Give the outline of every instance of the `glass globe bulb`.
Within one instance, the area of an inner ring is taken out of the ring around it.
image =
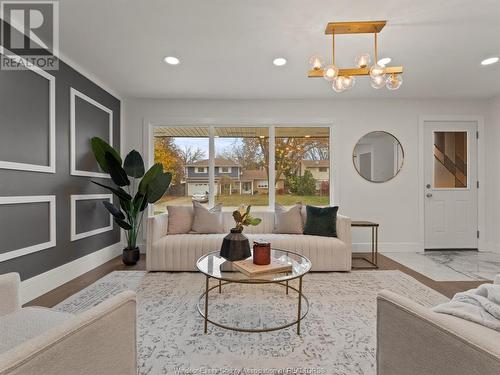
[[[377,64],[374,64],[370,69],[370,74],[371,78],[374,78],[378,76],[385,76],[384,71],[384,67],[381,66]]]
[[[401,75],[393,74],[391,74],[387,79],[386,83],[386,87],[390,90],[397,90],[402,84],[402,79]]]
[[[359,55],[358,55],[355,60],[355,64],[359,67],[357,68],[366,68],[370,63],[371,59],[369,54],[367,53]]]
[[[350,89],[354,86],[355,82],[355,77],[353,76],[344,76],[343,79],[343,83],[345,90]]]
[[[313,70],[321,70],[325,62],[323,57],[319,55],[314,55],[309,58],[309,63],[310,65]]]
[[[373,78],[371,78],[371,86],[375,89],[379,89],[385,86],[386,85],[386,81],[384,77],[385,76],[377,76]]]
[[[333,81],[332,86],[332,88],[335,92],[339,93],[345,91],[346,89],[344,86],[344,81],[342,76],[337,76]]]
[[[324,72],[323,77],[328,81],[332,81],[336,78],[338,74],[338,70],[339,70],[336,66],[332,65],[328,65],[324,68]]]

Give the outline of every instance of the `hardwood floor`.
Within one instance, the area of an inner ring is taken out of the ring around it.
[[[134,266],[124,266],[121,260],[121,257],[117,257],[98,267],[43,295],[27,303],[25,306],[37,306],[52,307],[67,298],[81,290],[112,271],[123,270],[145,270],[146,266],[145,261],[145,255],[141,255],[140,261]],[[485,281],[476,281],[437,282],[400,264],[380,254],[379,253],[378,258],[379,270],[399,270],[411,276],[431,288],[451,298],[455,293],[476,287]],[[353,266],[362,266],[364,261],[357,259],[353,259]],[[357,253],[356,255],[362,255]]]

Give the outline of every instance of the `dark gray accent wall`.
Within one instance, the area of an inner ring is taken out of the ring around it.
[[[22,279],[29,278],[121,241],[119,229],[115,224],[113,230],[76,241],[70,241],[70,195],[75,194],[103,194],[107,191],[91,183],[91,179],[110,184],[110,179],[70,176],[70,88],[72,87],[113,111],[113,133],[114,147],[119,149],[120,132],[120,101],[115,97],[61,61],[58,71],[47,71],[56,78],[56,174],[14,170],[0,169],[0,196],[56,195],[56,246],[20,257],[0,262],[0,274],[14,271],[20,273]],[[48,81],[31,72],[21,71],[0,71],[0,160],[43,163],[48,165],[48,121],[46,87]],[[39,210],[45,206],[38,204],[13,205],[18,207],[0,207],[0,252],[7,250],[12,246],[23,247],[34,242],[47,241],[48,220],[47,211]],[[79,208],[78,221],[80,231],[99,226],[106,213],[97,205],[83,209]],[[87,114],[84,106],[80,111],[88,121],[87,125],[81,123],[77,125],[81,132],[86,125],[90,128],[85,134],[86,138],[98,132],[94,127],[100,120],[97,115],[90,110]]]
[[[101,172],[96,161],[92,154],[89,139],[95,136],[99,137],[105,140],[109,143],[109,114],[96,106],[81,98],[76,95],[75,102],[75,142],[76,170],[95,172]]]
[[[76,201],[76,211],[75,215],[76,221],[76,232],[77,234],[90,231],[108,226],[110,221],[110,215],[103,205],[101,200],[91,199],[93,200],[80,200]]]
[[[49,139],[49,80],[30,70],[26,71],[18,71],[15,75],[11,71],[0,70],[0,122],[1,126],[0,147],[0,160],[24,163],[48,165],[49,155],[48,151]],[[20,111],[20,103],[26,108]],[[8,137],[2,136],[9,133]]]
[[[12,204],[0,205],[0,239],[0,254],[17,249],[47,242],[50,240],[50,225],[49,221],[50,205],[49,201],[32,203]],[[23,228],[27,228],[22,235],[12,235],[20,232]]]

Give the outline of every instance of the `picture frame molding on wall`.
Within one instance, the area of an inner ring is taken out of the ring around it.
[[[1,46],[0,47],[0,54],[4,55],[4,57],[14,60],[18,60],[31,71],[41,76],[49,81],[49,165],[43,165],[28,163],[24,163],[8,161],[0,161],[0,169],[5,169],[26,171],[48,173],[56,173],[56,78],[42,69],[32,64],[28,63],[25,59],[10,52],[7,54],[4,52],[8,50]]]
[[[9,204],[15,204],[38,203],[49,202],[49,241],[13,250],[0,254],[0,262],[26,255],[43,250],[57,246],[56,245],[56,195],[35,195],[33,196],[6,196],[0,197],[0,205]]]
[[[113,215],[109,214],[109,225],[105,227],[98,228],[90,231],[78,233],[76,231],[76,202],[80,200],[85,200],[108,199],[113,204],[113,194],[80,194],[78,195],[70,195],[70,232],[70,241],[74,241],[79,240],[83,238],[89,237],[109,231],[113,230],[113,221],[112,216]]]
[[[113,111],[100,103],[72,87],[70,89],[70,175],[79,176],[103,178],[110,178],[109,174],[97,172],[78,170],[76,167],[76,97],[86,101],[109,115],[109,144],[113,146]]]

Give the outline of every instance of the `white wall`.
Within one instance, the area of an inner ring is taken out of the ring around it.
[[[487,208],[486,213],[486,225],[488,244],[488,249],[493,251],[500,252],[500,160],[500,96],[489,101],[488,112],[486,118],[486,127],[487,131],[486,146],[487,151],[486,160],[486,174],[487,178],[486,185],[486,204]]]
[[[323,123],[332,123],[336,125],[335,153],[339,184],[335,189],[342,213],[356,219],[374,220],[380,223],[380,250],[385,251],[419,251],[419,231],[418,204],[419,198],[418,173],[418,115],[479,115],[495,120],[500,127],[500,110],[492,111],[488,100],[402,100],[397,99],[365,100],[340,100],[332,93],[332,99],[304,100],[180,100],[126,99],[124,103],[124,149],[129,150],[133,148],[143,152],[143,122],[153,120],[175,121],[179,123],[202,122],[208,124],[227,123],[253,123],[257,122],[306,124]],[[396,178],[386,183],[369,183],[357,174],[353,166],[351,157],[354,145],[362,135],[375,130],[384,130],[393,134],[401,141],[405,156],[403,168]],[[358,228],[353,234],[353,243],[368,243],[367,231]],[[500,234],[490,240],[500,242]],[[486,121],[486,134],[490,125]],[[367,248],[364,244],[356,248]],[[492,212],[486,217],[492,217]]]

